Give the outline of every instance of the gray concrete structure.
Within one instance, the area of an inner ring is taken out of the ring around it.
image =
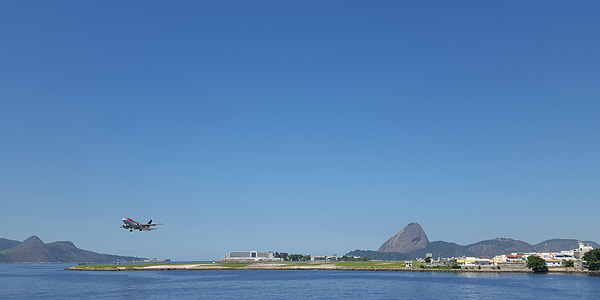
[[[235,251],[227,253],[225,258],[221,258],[223,262],[245,262],[266,261],[281,261],[281,258],[278,258],[278,253],[273,251]]]

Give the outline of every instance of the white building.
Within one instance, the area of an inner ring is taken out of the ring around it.
[[[509,255],[497,255],[491,260],[472,257],[463,257],[456,260],[458,264],[465,267],[482,266],[490,264],[494,265],[503,264],[525,264],[527,261],[527,257],[532,256],[536,256],[544,259],[547,265],[551,267],[562,266],[565,261],[574,261],[581,260],[584,254],[593,249],[591,246],[585,246],[583,242],[580,241],[577,249],[567,251],[553,252],[548,252],[542,253],[538,252],[526,253],[512,253]]]
[[[482,266],[487,266],[491,265],[491,260],[489,259],[480,258],[472,257],[464,257],[456,260],[456,263],[461,266],[465,267]]]
[[[511,253],[513,254],[507,255],[500,255],[496,256],[492,259],[495,264],[502,263],[525,263],[526,261],[526,256],[524,256],[524,254]]]
[[[281,261],[281,258],[277,257],[279,253],[272,251],[239,251],[235,252],[230,252],[226,254],[226,257],[221,259],[221,261],[226,262],[236,262],[259,261]]]
[[[574,261],[575,259],[574,251],[576,251],[575,249],[570,251],[553,252],[537,253],[524,253],[522,257],[526,258],[530,256],[536,256],[541,258],[545,260],[547,266],[551,267],[555,267],[562,266],[564,261]]]
[[[574,256],[577,259],[583,259],[584,254],[594,249],[590,246],[585,246],[583,242],[579,240],[578,245],[579,245],[578,249],[573,250]]]

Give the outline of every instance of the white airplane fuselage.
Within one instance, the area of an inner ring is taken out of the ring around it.
[[[140,224],[142,223],[136,221],[129,218],[123,218],[122,220],[124,224],[123,226],[122,224],[122,228],[131,230],[130,231],[130,232],[134,230],[145,231],[149,231],[153,230],[149,227],[158,224],[151,224],[151,220],[148,224]]]

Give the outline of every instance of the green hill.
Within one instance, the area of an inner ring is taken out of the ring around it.
[[[4,238],[0,238],[0,251],[1,251],[12,248],[20,244],[21,242],[13,240],[6,239]]]
[[[79,249],[71,242],[63,241],[46,244],[36,236],[32,236],[21,243],[17,241],[12,241],[12,243],[6,243],[6,245],[15,245],[13,247],[0,251],[0,262],[7,263],[32,263],[75,262],[79,263],[86,262],[103,262],[128,261],[138,261],[143,260],[143,258],[101,254],[86,250]]]
[[[498,238],[482,241],[465,246],[442,241],[428,242],[428,238],[418,223],[411,223],[383,244],[378,251],[366,250],[356,250],[346,253],[347,256],[369,257],[374,260],[406,260],[425,257],[427,253],[431,253],[434,258],[441,257],[460,257],[464,256],[487,257],[491,257],[504,254],[530,252],[559,252],[565,250],[572,250],[578,248],[578,240],[574,239],[551,239],[534,245],[518,240],[507,238]],[[584,241],[584,244],[589,245],[595,248],[600,248],[600,244],[590,241]]]

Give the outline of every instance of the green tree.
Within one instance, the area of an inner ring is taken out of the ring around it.
[[[545,260],[540,257],[536,256],[530,256],[528,257],[527,258],[527,267],[533,270],[534,273],[541,273],[549,271],[546,263]]]
[[[593,262],[587,262],[587,268],[591,271],[596,271],[600,270],[600,261],[595,261]]]
[[[276,258],[280,258],[285,261],[286,260],[288,260],[288,255],[286,254],[279,253],[275,253],[275,256]]]
[[[288,259],[292,261],[309,261],[311,258],[311,256],[309,255],[295,254],[291,254],[287,256]]]
[[[369,257],[364,257],[366,256],[358,257],[349,257],[346,255],[345,255],[337,259],[340,261],[369,261],[372,259]]]
[[[588,252],[583,256],[583,260],[587,263],[587,268],[592,271],[595,271],[600,270],[600,249],[595,249]]]
[[[574,267],[574,262],[571,260],[566,260],[568,261],[564,261],[563,264],[564,267]]]

